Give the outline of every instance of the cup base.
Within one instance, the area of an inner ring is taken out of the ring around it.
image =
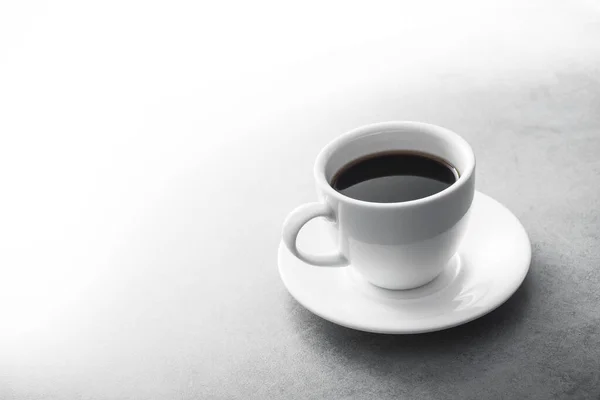
[[[442,270],[432,277],[425,280],[423,282],[416,285],[379,285],[369,281],[357,270],[351,266],[348,268],[348,272],[352,279],[364,285],[368,285],[375,289],[381,289],[394,292],[409,292],[414,290],[421,292],[425,288],[431,286],[441,290],[441,286],[448,286],[457,275],[460,268],[460,257],[457,252],[450,260],[442,269]]]

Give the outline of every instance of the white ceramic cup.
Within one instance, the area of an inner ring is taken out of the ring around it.
[[[318,156],[314,168],[314,174],[319,202],[302,205],[293,211],[284,222],[283,241],[292,254],[308,264],[326,267],[348,266],[355,269],[370,283],[386,289],[410,289],[426,284],[438,276],[456,253],[467,226],[468,214],[474,195],[475,169],[475,157],[469,144],[457,134],[445,128],[420,122],[385,122],[364,126],[340,136],[325,147]],[[431,154],[448,162],[458,170],[459,179],[446,189],[430,196],[410,201],[394,203],[377,203],[363,201],[348,197],[332,188],[330,182],[337,171],[350,162],[367,155],[392,150],[405,150]],[[316,217],[324,217],[330,221],[330,229],[338,244],[337,252],[327,255],[308,254],[297,247],[296,240],[299,232],[305,223]]]

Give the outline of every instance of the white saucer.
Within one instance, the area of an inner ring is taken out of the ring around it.
[[[416,289],[400,291],[381,289],[365,281],[350,268],[315,267],[304,263],[293,256],[281,242],[279,249],[278,260],[280,275],[286,287],[296,300],[313,313],[336,324],[363,331],[394,334],[422,333],[450,328],[473,320],[490,312],[506,301],[518,288],[527,274],[531,258],[531,248],[528,236],[518,219],[500,203],[476,191],[468,230],[458,253],[443,272],[432,282]],[[336,246],[322,228],[326,221],[316,220],[304,226],[298,239],[298,247],[314,253],[326,253]]]

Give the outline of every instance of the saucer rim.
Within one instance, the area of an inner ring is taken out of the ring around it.
[[[380,329],[369,326],[355,324],[342,321],[334,316],[324,315],[313,308],[300,301],[287,281],[286,274],[282,272],[282,258],[288,250],[281,241],[278,250],[278,271],[281,279],[290,295],[303,307],[312,313],[325,320],[340,326],[360,331],[379,334],[417,334],[434,332],[452,328],[458,326],[469,323],[490,313],[501,306],[517,292],[522,285],[530,270],[532,253],[530,238],[520,220],[504,205],[490,196],[484,194],[479,191],[475,191],[477,196],[489,199],[497,206],[501,207],[513,217],[517,225],[524,235],[526,242],[526,255],[523,253],[523,264],[527,265],[522,269],[521,276],[517,279],[513,280],[514,284],[511,284],[512,289],[506,290],[504,295],[498,298],[487,307],[483,308],[478,312],[473,313],[464,318],[458,318],[450,323],[441,321],[436,324],[433,320],[431,325],[425,328],[412,328],[408,327],[404,328],[382,328]]]

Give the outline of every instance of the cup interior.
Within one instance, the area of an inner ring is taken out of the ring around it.
[[[335,174],[343,167],[353,161],[368,155],[388,151],[411,151],[430,154],[447,162],[457,169],[460,177],[454,185],[469,176],[473,171],[475,160],[471,147],[462,137],[447,129],[430,124],[415,122],[390,122],[375,124],[360,128],[343,135],[331,143],[322,151],[317,160],[315,173],[323,178],[329,186]]]

